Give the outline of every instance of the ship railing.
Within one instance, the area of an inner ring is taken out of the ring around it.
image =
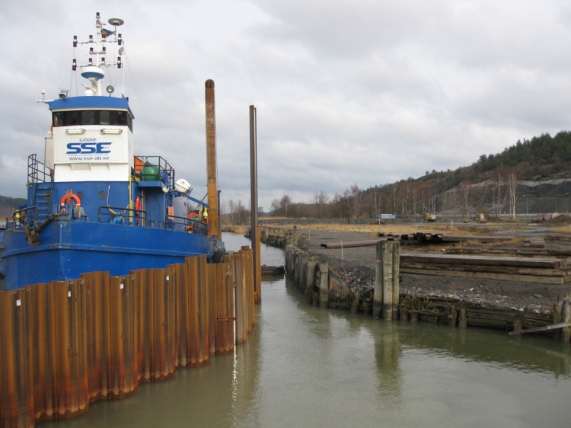
[[[29,186],[29,184],[49,182],[53,181],[53,170],[50,168],[43,162],[38,159],[37,154],[30,154],[28,157],[27,182]]]
[[[98,210],[98,222],[102,223],[123,224],[141,227],[155,228],[182,231],[196,233],[206,233],[207,226],[199,220],[175,216],[167,216],[164,221],[149,219],[146,211],[133,209],[107,206],[101,206]]]
[[[162,181],[169,186],[170,190],[174,188],[175,176],[175,170],[166,159],[161,156],[156,155],[150,156],[135,155],[134,157],[135,171],[135,175],[143,181],[152,180],[156,177],[158,180]],[[147,172],[149,167],[157,168],[157,173],[150,175],[145,173]]]
[[[26,225],[32,225],[36,221],[37,217],[37,207],[33,206],[15,210],[12,215],[10,219],[7,220],[6,225],[6,229],[17,229],[22,228]]]
[[[166,216],[165,224],[166,228],[171,229],[178,230],[195,233],[200,233],[205,234],[207,230],[207,225],[199,220],[197,219],[177,216],[171,215]]]
[[[98,222],[103,223],[125,224],[129,224],[137,226],[145,226],[147,222],[146,221],[147,214],[145,210],[139,210],[135,209],[106,206],[100,206],[97,215]]]

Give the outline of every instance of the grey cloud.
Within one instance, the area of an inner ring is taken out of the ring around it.
[[[70,86],[71,35],[91,33],[94,11],[126,18],[127,90],[134,111],[137,152],[162,154],[202,192],[205,181],[204,115],[204,79],[216,80],[219,168],[220,183],[225,199],[248,199],[248,104],[257,104],[259,115],[259,177],[262,203],[268,207],[272,199],[286,192],[295,198],[308,200],[320,189],[332,194],[356,183],[363,187],[421,174],[426,170],[451,168],[471,162],[481,154],[498,151],[520,138],[565,128],[571,120],[569,99],[571,58],[566,53],[571,42],[571,9],[567,2],[438,0],[434,1],[408,0],[399,1],[341,0],[192,1],[172,0],[158,4],[130,0],[118,4],[109,0],[72,3],[62,1],[32,2],[27,0],[5,4],[0,12],[0,37],[11,42],[0,45],[0,92],[7,101],[0,105],[1,168],[5,179],[0,184],[0,194],[20,196],[25,192],[25,159],[29,152],[43,152],[42,140],[50,120],[46,107],[33,103],[43,88],[53,96],[60,87]]]

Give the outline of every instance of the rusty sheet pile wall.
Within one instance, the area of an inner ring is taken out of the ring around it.
[[[164,269],[137,270],[124,277],[111,277],[105,272],[86,273],[79,280],[35,285],[12,291],[0,291],[0,427],[33,427],[37,421],[70,417],[87,410],[91,402],[102,399],[120,398],[135,391],[141,382],[162,380],[172,375],[178,367],[193,367],[207,363],[213,354],[233,352],[235,343],[243,343],[255,325],[254,287],[251,250],[246,247],[235,253],[229,254],[222,263],[208,264],[204,256],[188,257],[184,264],[172,265]]]

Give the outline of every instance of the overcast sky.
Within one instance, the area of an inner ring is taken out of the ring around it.
[[[34,103],[43,89],[54,98],[60,88],[69,88],[71,80],[72,36],[94,33],[94,13],[99,10],[104,18],[119,16],[127,22],[122,30],[127,43],[127,90],[135,116],[136,153],[162,154],[172,161],[179,177],[186,177],[203,193],[205,181],[204,81],[210,77],[216,81],[219,177],[224,200],[241,198],[249,204],[248,105],[258,106],[260,199],[265,208],[285,191],[296,200],[311,200],[315,191],[340,192],[354,183],[364,187],[423,174],[425,170],[454,168],[474,161],[480,154],[497,152],[521,138],[568,128],[571,121],[571,3],[567,1],[508,0],[478,1],[448,0],[364,0],[174,1],[5,1],[0,10],[0,120],[1,168],[0,195],[24,196],[27,154],[43,152],[43,141],[50,119],[46,105]]]

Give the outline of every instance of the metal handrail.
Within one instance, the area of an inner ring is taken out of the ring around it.
[[[97,220],[101,223],[109,223],[118,220],[117,222],[130,224],[141,225],[146,224],[146,220],[147,214],[145,210],[139,210],[135,209],[106,206],[99,206],[97,214]]]
[[[42,183],[49,181],[49,182],[53,181],[53,170],[44,163],[37,159],[37,154],[30,154],[28,158],[27,184]]]
[[[164,221],[158,221],[149,219],[145,210],[140,210],[107,206],[99,207],[97,216],[98,222],[107,223],[116,222],[122,224],[130,224],[141,227],[151,227],[163,229],[174,229],[178,226],[182,226],[185,231],[196,233],[206,233],[207,229],[207,225],[199,220],[176,216],[166,216]]]
[[[175,175],[175,170],[166,159],[159,155],[147,156],[136,155],[134,158],[143,162],[143,167],[151,166],[158,167],[159,171],[159,176],[162,182],[165,175],[166,177],[166,184],[169,184],[170,189],[174,189]],[[142,175],[141,173],[138,174]]]
[[[168,226],[182,226],[188,231],[192,230],[194,232],[200,232],[198,233],[206,232],[206,228],[207,228],[206,224],[199,220],[191,218],[177,216],[171,215],[167,215],[165,224]]]

